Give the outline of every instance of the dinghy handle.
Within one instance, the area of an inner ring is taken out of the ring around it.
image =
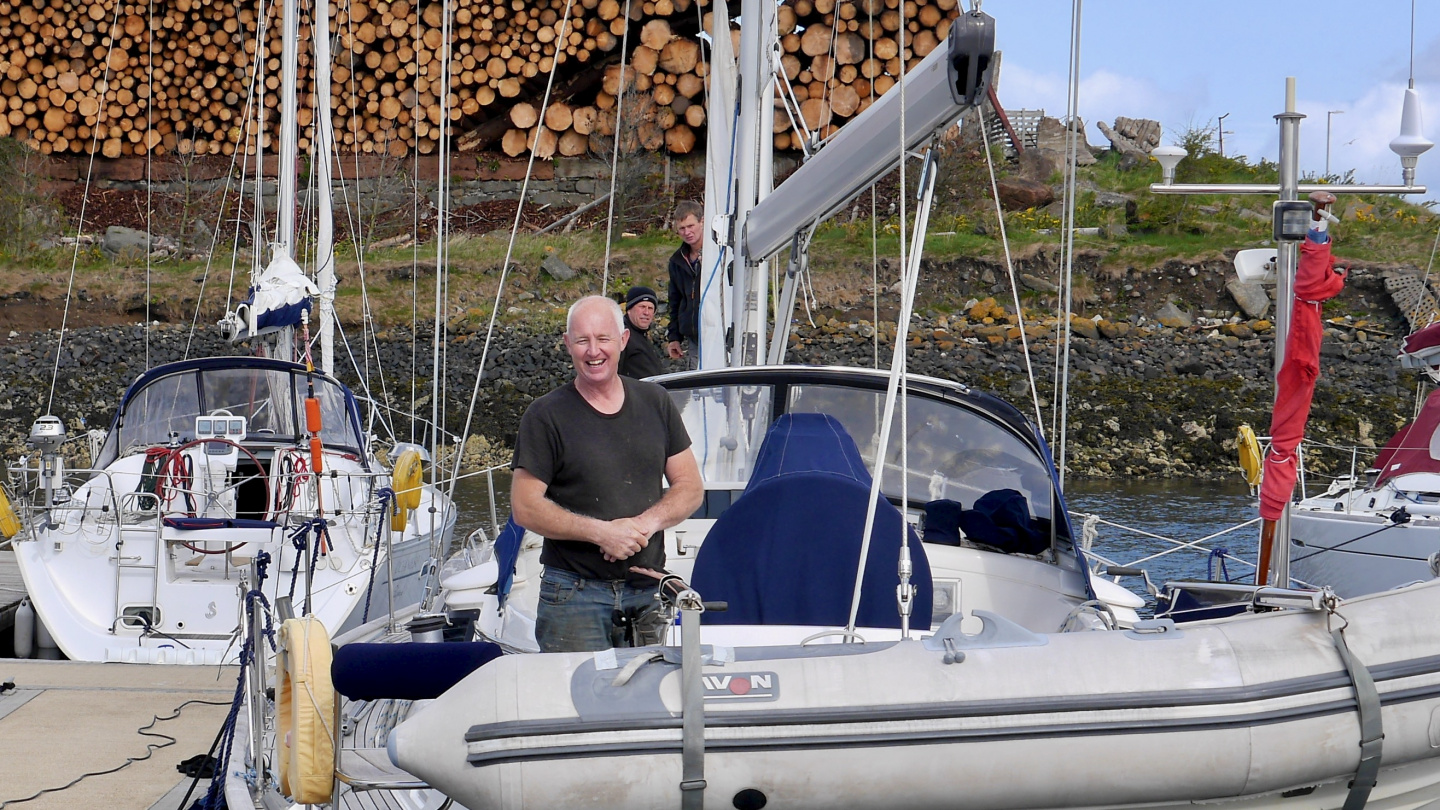
[[[801,641],[801,646],[807,646],[811,643],[820,639],[835,636],[840,636],[848,640],[863,644],[867,642],[858,632],[844,628],[834,628],[820,631],[809,636]]]

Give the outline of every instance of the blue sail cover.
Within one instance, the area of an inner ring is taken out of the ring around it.
[[[769,430],[757,457],[755,470],[743,494],[717,519],[698,553],[690,584],[707,600],[728,601],[728,611],[704,613],[707,624],[780,624],[844,626],[848,621],[872,479],[853,440],[837,419],[826,414],[797,413],[780,416]],[[912,615],[915,625],[928,628],[932,609],[931,571],[922,546],[893,503],[881,499],[876,512],[857,621],[862,626],[899,628],[900,618],[895,593],[902,530],[910,543],[916,592]]]

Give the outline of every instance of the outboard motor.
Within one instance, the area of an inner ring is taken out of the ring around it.
[[[59,500],[64,501],[64,472],[63,459],[60,454],[60,449],[66,440],[66,427],[61,419],[52,415],[39,417],[32,426],[26,445],[41,453],[41,470],[39,484],[46,494],[46,507],[53,506],[57,501],[55,495],[57,491],[62,493]]]

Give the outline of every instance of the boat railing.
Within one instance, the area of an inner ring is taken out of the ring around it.
[[[1355,488],[1371,485],[1371,467],[1380,448],[1358,444],[1333,444],[1306,437],[1297,448],[1298,470],[1297,483],[1301,500],[1312,496],[1311,486],[1319,486],[1321,495],[1338,497]],[[1263,452],[1268,452],[1271,436],[1257,436]],[[1347,501],[1346,512],[1351,507]]]
[[[147,474],[109,469],[65,468],[59,486],[44,487],[40,465],[24,460],[7,468],[15,509],[25,530],[16,539],[35,539],[37,526],[49,536],[77,533],[88,523],[129,527],[150,522],[157,537],[161,534],[164,518],[188,515],[207,493],[202,487],[184,486],[175,489],[164,505],[157,494],[135,486]],[[265,476],[267,489],[273,494],[311,490],[308,497],[287,499],[285,503],[272,502],[260,519],[271,520],[281,527],[306,522],[314,517],[314,488],[324,486],[319,502],[330,512],[348,522],[358,516],[366,527],[383,517],[386,507],[378,495],[382,478],[388,480],[389,472],[330,468],[317,476],[307,470],[270,473]],[[366,548],[373,539],[367,531],[363,544]],[[75,496],[87,484],[83,498]],[[363,495],[364,503],[357,505],[357,495]],[[226,514],[221,517],[235,518],[240,515]]]
[[[1213,541],[1230,536],[1259,523],[1259,517],[1254,518],[1194,540],[1181,540],[1112,521],[1098,515],[1071,510],[1070,514],[1081,526],[1081,543],[1083,552],[1094,564],[1096,574],[1104,574],[1107,568],[1139,569],[1152,562],[1180,553],[1195,553],[1226,562],[1234,562],[1250,569],[1256,567],[1254,562],[1231,554],[1221,546],[1214,545]],[[1148,553],[1126,562],[1118,561],[1094,549],[1100,526],[1107,526],[1125,533],[1130,537],[1167,546],[1159,551]],[[1119,582],[1120,576],[1115,575],[1115,581]]]
[[[493,538],[499,535],[503,525],[499,520],[499,515],[495,482],[495,473],[502,470],[510,470],[510,462],[505,462],[481,469],[456,474],[452,476],[448,475],[436,479],[434,485],[438,490],[449,492],[455,484],[466,480],[483,476],[486,484],[490,526],[489,536]],[[450,508],[456,508],[451,503]]]

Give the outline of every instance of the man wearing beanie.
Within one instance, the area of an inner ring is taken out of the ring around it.
[[[627,291],[625,324],[631,334],[619,360],[619,374],[638,379],[660,374],[664,370],[658,350],[648,336],[648,330],[655,320],[657,297],[654,290],[645,286],[634,286]]]

